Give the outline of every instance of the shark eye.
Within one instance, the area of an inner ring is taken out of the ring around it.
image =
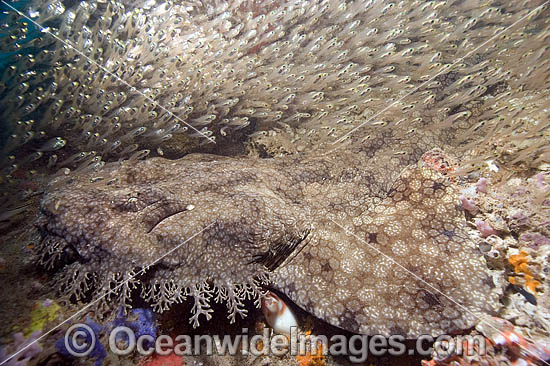
[[[138,198],[133,196],[127,200],[125,207],[126,206],[129,210],[134,212],[139,211],[140,207]]]
[[[150,206],[167,199],[170,194],[168,192],[164,192],[151,188],[139,188],[133,189],[135,190],[121,192],[117,193],[113,202],[113,208],[121,212],[139,212]]]
[[[132,194],[119,198],[115,203],[115,208],[122,212],[138,212],[142,210],[149,205],[141,199],[139,193],[132,193]]]

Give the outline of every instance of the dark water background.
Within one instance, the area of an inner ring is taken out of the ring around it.
[[[11,36],[13,31],[21,26],[21,23],[27,23],[28,32],[24,38],[17,41],[22,46],[19,50],[11,51],[4,49],[0,49],[0,77],[3,77],[7,67],[16,63],[16,59],[17,55],[35,54],[41,50],[33,46],[30,42],[41,35],[40,29],[27,19],[17,15],[18,20],[18,24],[10,24],[10,28],[0,30],[0,39]],[[4,147],[7,138],[14,127],[4,120],[0,120],[0,149]],[[5,5],[4,2],[0,2],[0,24],[4,24],[8,18],[12,18],[14,14],[14,10]],[[26,14],[31,3],[31,0],[14,1],[13,3],[8,1],[9,5]],[[10,90],[11,84],[16,82],[13,77],[5,82],[6,86],[5,91],[0,94],[0,99]],[[1,104],[0,109],[5,108]]]

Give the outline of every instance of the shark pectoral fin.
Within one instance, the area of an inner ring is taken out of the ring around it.
[[[473,326],[478,313],[494,311],[498,299],[483,260],[477,253],[464,228],[462,215],[457,206],[457,195],[448,178],[428,164],[418,164],[405,169],[386,197],[377,205],[358,216],[342,220],[342,215],[329,216],[315,231],[308,246],[293,260],[277,270],[274,275],[276,286],[298,305],[331,324],[355,333],[370,334],[401,334],[409,338],[415,338],[422,334],[438,335]]]

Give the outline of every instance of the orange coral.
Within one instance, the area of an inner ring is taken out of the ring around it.
[[[306,355],[298,355],[297,358],[298,364],[301,366],[325,366],[327,365],[325,357],[323,353],[322,347],[319,347],[314,354],[307,352]]]
[[[522,251],[518,254],[512,255],[508,258],[508,262],[512,265],[515,273],[519,274],[523,274],[523,281],[517,280],[521,277],[515,276],[509,276],[509,282],[518,286],[522,281],[525,288],[527,288],[530,293],[536,294],[536,289],[542,284],[535,279],[528,265],[528,252]]]
[[[313,354],[308,350],[305,355],[297,355],[297,361],[300,366],[326,366],[327,364],[324,352],[323,344],[319,340]],[[309,330],[305,332],[307,336],[311,335],[311,331]]]

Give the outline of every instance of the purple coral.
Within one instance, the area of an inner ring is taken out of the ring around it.
[[[527,223],[528,219],[528,218],[524,213],[520,212],[515,212],[511,217],[512,220],[517,221],[520,225],[524,225]]]
[[[39,329],[30,335],[28,339],[25,339],[24,335],[20,332],[13,334],[14,339],[12,344],[5,347],[0,348],[0,363],[5,366],[26,366],[28,361],[35,357],[43,351],[42,347],[37,341],[40,337],[42,333]]]
[[[155,338],[156,336],[156,327],[155,318],[153,312],[149,309],[136,308],[131,310],[127,318],[125,317],[121,308],[118,316],[114,321],[111,328],[115,328],[119,326],[125,326],[131,329],[137,338],[143,335],[149,335]],[[121,333],[122,340],[128,342],[127,335],[123,333]],[[144,347],[146,348],[153,345],[146,342],[144,342]],[[138,318],[132,322],[131,318]]]
[[[525,233],[520,236],[520,240],[528,243],[529,247],[534,248],[532,249],[537,249],[541,246],[548,245],[550,245],[550,238],[547,237],[537,233]]]
[[[545,178],[543,173],[538,173],[535,177],[537,187],[540,189],[546,189],[547,185],[545,182]]]
[[[44,307],[48,307],[52,305],[53,304],[53,300],[49,299],[45,299],[42,303],[43,308]]]
[[[102,342],[97,341],[100,337],[107,329],[106,327],[94,322],[90,319],[87,319],[86,324],[93,331],[93,335],[89,333],[86,329],[82,328],[78,328],[82,333],[86,335],[86,339],[82,342],[89,344],[92,342],[92,337],[95,337],[96,343],[95,341],[94,347],[88,355],[87,357],[96,359],[95,366],[101,366],[103,361],[107,355],[105,347],[100,343]],[[60,354],[69,357],[74,357],[69,348],[68,350],[64,337],[56,341],[55,346],[58,350]]]
[[[116,327],[121,326],[125,326],[129,328],[133,331],[136,338],[146,334],[156,338],[156,327],[155,318],[151,310],[147,309],[136,308],[130,311],[128,317],[124,316],[122,309],[120,310],[116,319],[112,322],[105,325],[99,324],[87,318],[86,325],[90,327],[94,334],[92,335],[87,331],[83,331],[87,338],[82,341],[88,343],[92,342],[91,336],[95,337],[96,341],[94,347],[87,357],[95,359],[95,366],[101,366],[107,354],[105,347],[98,341],[102,335],[106,334]],[[55,346],[62,355],[69,357],[73,357],[69,349],[66,348],[65,339],[63,338],[56,341]],[[128,338],[124,333],[120,333],[116,340],[128,342]],[[144,347],[147,348],[154,345],[144,341]]]

